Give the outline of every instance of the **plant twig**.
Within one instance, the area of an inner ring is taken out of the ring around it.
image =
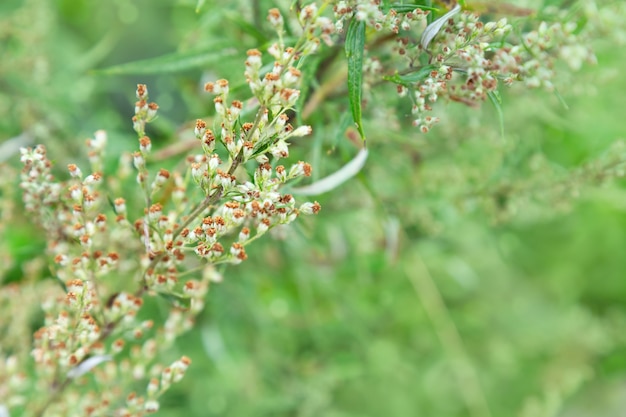
[[[491,417],[490,409],[480,383],[477,371],[467,353],[462,339],[454,322],[450,316],[449,312],[434,281],[421,257],[417,249],[413,249],[410,258],[413,262],[405,267],[405,273],[419,298],[425,310],[444,349],[446,356],[450,359],[459,389],[471,417]]]

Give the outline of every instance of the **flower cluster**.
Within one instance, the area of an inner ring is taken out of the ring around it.
[[[37,391],[51,393],[30,404],[35,413],[58,415],[105,413],[122,416],[137,416],[159,410],[159,396],[182,378],[191,361],[185,357],[164,368],[157,359],[178,336],[193,325],[193,318],[202,310],[209,283],[222,280],[213,266],[220,263],[239,263],[247,258],[245,247],[272,229],[289,224],[301,214],[317,214],[321,206],[316,202],[297,203],[293,195],[281,191],[283,185],[311,174],[311,165],[301,161],[286,167],[276,162],[289,156],[289,141],[312,133],[311,126],[293,126],[290,117],[299,96],[300,58],[315,50],[328,25],[315,14],[301,16],[304,40],[291,48],[283,43],[280,12],[271,10],[268,18],[279,30],[279,41],[267,50],[274,60],[271,71],[265,73],[260,50],[250,50],[245,65],[245,75],[255,100],[248,101],[250,108],[230,97],[227,79],[206,84],[206,91],[215,95],[216,125],[210,127],[202,120],[196,120],[195,131],[201,152],[187,157],[187,173],[150,168],[152,141],[146,133],[147,124],[155,119],[159,105],[149,101],[147,86],[138,84],[133,127],[138,136],[138,149],[129,157],[136,170],[136,182],[142,191],[144,207],[139,213],[118,193],[126,193],[118,178],[124,177],[124,163],[114,178],[105,175],[104,153],[108,136],[103,130],[87,141],[90,166],[88,172],[71,163],[68,167],[68,181],[57,181],[51,174],[52,165],[43,146],[22,149],[22,185],[26,207],[40,223],[48,236],[48,253],[54,261],[53,274],[64,290],[44,303],[45,321],[35,335],[32,353],[37,378],[30,382]],[[158,296],[170,304],[169,315],[162,323],[141,316],[140,310],[150,296]],[[105,396],[86,393],[77,397],[77,390],[66,389],[75,383],[79,386],[88,375],[95,375]],[[148,381],[145,393],[123,391],[141,380]],[[250,123],[241,119],[251,109],[256,115]],[[16,367],[10,362],[1,366],[11,369]]]
[[[366,23],[366,25],[377,31],[383,31],[397,34],[401,31],[408,31],[417,24],[425,23],[428,12],[417,8],[411,8],[403,13],[399,13],[395,8],[389,8],[386,12],[382,9],[380,0],[371,0],[361,1],[355,0],[343,1],[337,1],[333,8],[335,20],[336,18],[335,26],[339,31],[343,30],[344,22],[348,19],[353,18]]]
[[[411,48],[407,37],[399,40],[411,65],[419,61],[425,52],[429,55],[428,63],[408,72],[422,71],[425,76],[419,78],[417,82],[399,83],[399,93],[403,95],[410,91],[413,104],[414,125],[425,133],[440,119],[428,115],[433,103],[442,98],[472,106],[476,106],[497,90],[500,84],[510,85],[517,80],[529,88],[543,87],[551,91],[554,87],[552,81],[555,77],[555,59],[562,58],[573,71],[579,69],[583,62],[595,62],[595,58],[589,47],[581,43],[576,34],[578,27],[574,22],[555,22],[551,24],[542,21],[537,28],[518,37],[512,35],[513,28],[504,17],[496,22],[482,22],[477,14],[463,12],[447,20],[430,41],[425,42],[423,35],[422,43]]]
[[[142,245],[137,243],[137,234],[127,218],[121,199],[115,199],[115,215],[110,215],[103,173],[93,168],[101,168],[107,135],[99,130],[94,138],[87,141],[92,172],[86,176],[75,164],[68,165],[69,181],[57,182],[51,174],[52,165],[43,146],[22,150],[24,200],[27,207],[41,223],[48,236],[48,253],[54,260],[53,276],[62,284],[64,291],[52,296],[42,305],[45,315],[43,326],[35,332],[32,354],[37,377],[30,381],[30,389],[50,393],[40,401],[31,401],[29,406],[34,413],[46,411],[52,415],[87,414],[113,411],[119,415],[138,415],[148,410],[141,401],[124,407],[119,404],[119,397],[125,395],[119,382],[139,380],[158,371],[162,367],[155,363],[158,345],[163,349],[166,332],[156,334],[152,331],[153,321],[138,319],[137,314],[144,302],[142,296],[150,289],[143,285],[131,292],[133,276],[137,277]],[[70,399],[77,393],[64,389],[75,381],[82,381],[86,373],[96,373],[101,387],[111,385],[105,396],[85,395],[78,402]],[[125,375],[116,367],[97,367],[105,361],[124,361],[129,352],[142,352],[133,363],[133,375]],[[189,305],[202,304],[205,291],[188,292]],[[185,286],[202,287],[191,280],[186,282]],[[199,310],[190,308],[185,313],[190,317]],[[178,334],[185,329],[179,326]]]
[[[541,22],[535,29],[525,33],[517,33],[505,17],[495,22],[486,22],[477,14],[462,12],[459,5],[426,26],[427,11],[398,4],[386,5],[376,0],[353,1],[336,1],[334,9],[337,30],[342,30],[345,20],[352,19],[363,21],[371,28],[397,35],[390,38],[381,38],[376,41],[377,49],[366,50],[364,62],[364,90],[369,91],[382,77],[397,84],[398,93],[402,96],[409,96],[412,101],[413,124],[426,134],[440,119],[429,114],[434,103],[441,99],[458,102],[471,106],[477,106],[491,94],[495,94],[500,85],[510,85],[517,81],[529,88],[543,87],[549,90],[554,89],[556,59],[561,59],[573,70],[579,69],[584,62],[595,62],[595,57],[580,33],[582,27],[569,16],[546,15],[552,23]],[[395,45],[390,49],[384,47],[387,39],[395,39]],[[392,71],[396,74],[384,76]],[[383,61],[378,56],[386,56]]]

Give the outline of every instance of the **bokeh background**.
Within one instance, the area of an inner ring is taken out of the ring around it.
[[[624,47],[610,29],[593,42],[599,62],[574,74],[565,69],[557,82],[561,99],[552,93],[514,89],[503,92],[504,133],[495,108],[469,109],[457,103],[438,107],[443,122],[425,136],[410,127],[408,103],[391,103],[393,87],[372,90],[366,113],[370,158],[359,176],[319,198],[324,210],[316,217],[301,222],[281,239],[267,239],[251,247],[246,263],[224,270],[224,282],[213,286],[197,326],[179,340],[170,357],[189,356],[194,363],[183,381],[162,397],[162,416],[490,416],[542,417],[623,416],[626,400],[626,191],[622,178],[626,151]],[[190,122],[212,115],[212,99],[201,92],[205,80],[226,77],[241,83],[246,49],[266,46],[272,35],[264,20],[272,1],[199,2],[188,0],[3,0],[0,4],[0,154],[3,164],[19,166],[15,146],[44,142],[58,166],[85,159],[82,143],[98,129],[108,130],[111,165],[122,151],[133,150],[136,139],[130,123],[136,83],[146,83],[160,107],[160,118],[149,128],[156,148],[182,140]],[[357,144],[345,135],[347,100],[340,96],[322,105],[308,118],[316,133],[292,147],[292,156],[312,162],[317,178],[334,172],[358,151]],[[20,214],[18,189],[3,194],[2,199],[15,201],[16,214],[3,227],[6,263],[4,282],[19,282],[28,273],[46,273],[28,263],[46,247],[32,224]],[[531,1],[524,4],[540,9],[549,2]],[[290,2],[279,3],[286,12]]]

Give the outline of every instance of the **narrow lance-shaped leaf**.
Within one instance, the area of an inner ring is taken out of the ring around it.
[[[177,308],[186,310],[190,308],[191,304],[191,300],[189,296],[182,294],[171,293],[157,292],[157,295],[161,297],[172,305]]]
[[[502,100],[498,90],[488,91],[488,97],[496,110],[499,120],[501,137],[504,138],[504,117],[501,105]]]
[[[222,61],[226,58],[235,56],[237,52],[234,48],[216,46],[208,50],[180,52],[164,55],[154,58],[130,62],[94,71],[98,74],[108,75],[129,74],[157,74],[177,72],[197,68],[204,68],[210,64]]]
[[[196,4],[195,12],[199,14],[204,5],[205,4],[205,0],[198,0]]]
[[[411,86],[428,78],[433,70],[437,70],[438,66],[430,64],[432,65],[426,65],[422,67],[417,69],[413,72],[406,74],[401,75],[397,73],[392,76],[384,76],[383,79],[394,83],[406,86],[406,87]]]
[[[410,4],[395,3],[385,6],[381,7],[383,11],[387,12],[392,9],[399,13],[407,13],[412,12],[416,9],[420,9],[424,11],[435,11],[439,10],[438,8],[420,4]]]
[[[223,16],[231,22],[239,29],[244,33],[254,38],[258,44],[264,44],[270,41],[265,34],[259,28],[242,17],[241,13],[234,12],[232,13],[227,13]]]
[[[365,40],[365,22],[353,18],[347,31],[345,48],[348,64],[348,90],[351,112],[358,131],[364,141],[365,137],[362,124],[362,109],[361,105],[362,97],[362,81],[363,59]]]

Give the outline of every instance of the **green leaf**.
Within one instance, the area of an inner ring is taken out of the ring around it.
[[[569,110],[569,107],[565,99],[555,87],[554,92],[554,93],[558,100],[565,110]]]
[[[204,68],[210,65],[236,55],[237,51],[233,48],[215,45],[208,49],[173,53],[164,55],[154,58],[130,62],[98,70],[94,70],[96,74],[105,75],[138,74],[158,74],[178,72],[191,69]]]
[[[502,100],[498,90],[488,91],[488,96],[491,102],[494,106],[497,112],[500,126],[501,137],[504,138],[504,118],[502,108],[501,106]]]
[[[251,157],[251,159],[258,156],[263,154],[274,144],[276,137],[272,136],[270,139],[256,144],[255,147],[254,151]]]
[[[305,72],[303,72],[301,80],[300,95],[301,99],[297,101],[296,108],[296,112],[298,119],[300,116],[308,99],[309,94],[313,86],[316,81],[315,77],[318,68],[323,61],[322,54],[317,54],[310,57],[308,57],[308,61],[306,63],[309,70]],[[326,50],[330,52],[330,49]]]
[[[109,196],[111,195],[107,195],[106,197],[107,201],[110,206],[112,210],[115,214],[119,214],[116,210],[114,201],[112,197]]]
[[[226,13],[225,17],[230,21],[243,32],[255,39],[258,44],[264,44],[269,42],[268,37],[260,30],[256,26],[242,18],[241,13]]]
[[[392,9],[401,14],[406,13],[412,12],[416,9],[435,11],[439,10],[438,8],[427,5],[413,4],[408,4],[394,3],[384,7],[383,5],[382,9],[385,13]]]
[[[383,79],[388,81],[408,87],[413,85],[418,82],[422,81],[428,77],[432,71],[437,69],[437,65],[428,65],[418,68],[415,72],[407,73],[409,74],[400,75],[397,73],[392,76],[384,76]]]
[[[199,13],[203,7],[205,3],[205,0],[198,0],[196,5],[195,12],[195,13]]]
[[[365,40],[365,22],[352,19],[346,35],[345,50],[348,63],[348,92],[352,116],[362,139],[365,140],[365,137],[362,124],[362,109],[361,105],[362,95],[362,81],[363,59]]]
[[[185,310],[189,309],[191,305],[191,300],[189,296],[181,294],[171,293],[157,292],[157,295],[161,297],[169,304],[177,308]]]

